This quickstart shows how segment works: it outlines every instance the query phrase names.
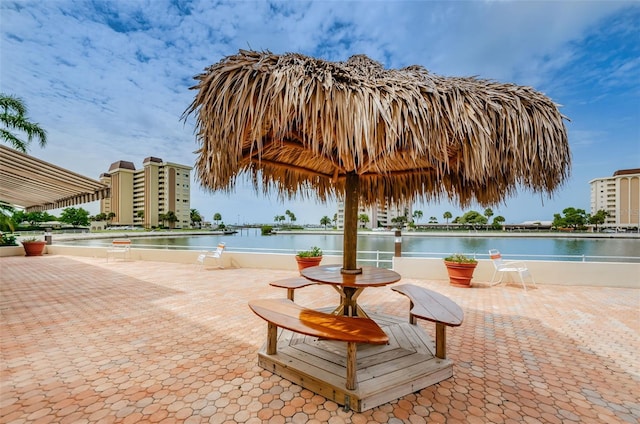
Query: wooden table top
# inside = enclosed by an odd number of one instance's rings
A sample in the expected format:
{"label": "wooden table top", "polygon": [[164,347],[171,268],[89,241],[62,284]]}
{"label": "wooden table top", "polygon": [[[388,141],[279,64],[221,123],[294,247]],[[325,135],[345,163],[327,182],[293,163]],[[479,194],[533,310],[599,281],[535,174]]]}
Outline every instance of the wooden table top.
{"label": "wooden table top", "polygon": [[361,274],[341,274],[342,265],[337,264],[325,265],[306,268],[301,271],[302,276],[308,279],[319,283],[345,286],[360,287],[373,287],[389,285],[398,281],[401,279],[400,274],[388,269],[375,267],[363,266]]}

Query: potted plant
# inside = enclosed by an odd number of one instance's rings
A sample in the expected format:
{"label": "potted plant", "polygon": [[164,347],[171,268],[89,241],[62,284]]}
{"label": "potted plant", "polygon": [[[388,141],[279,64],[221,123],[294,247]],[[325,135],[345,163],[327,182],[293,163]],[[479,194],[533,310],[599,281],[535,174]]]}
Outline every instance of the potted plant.
{"label": "potted plant", "polygon": [[0,233],[0,246],[18,246],[15,235],[10,234],[5,234],[1,232]]}
{"label": "potted plant", "polygon": [[24,249],[27,256],[41,256],[43,253],[46,243],[46,242],[35,237],[31,237],[33,238],[29,238],[21,240]]}
{"label": "potted plant", "polygon": [[322,259],[323,252],[320,248],[316,246],[312,246],[309,250],[301,251],[297,252],[296,257],[297,262],[299,271],[305,268],[319,265]]}
{"label": "potted plant", "polygon": [[458,287],[469,288],[471,285],[471,281],[475,269],[477,265],[477,260],[458,253],[444,258],[444,262],[448,272],[451,285]]}

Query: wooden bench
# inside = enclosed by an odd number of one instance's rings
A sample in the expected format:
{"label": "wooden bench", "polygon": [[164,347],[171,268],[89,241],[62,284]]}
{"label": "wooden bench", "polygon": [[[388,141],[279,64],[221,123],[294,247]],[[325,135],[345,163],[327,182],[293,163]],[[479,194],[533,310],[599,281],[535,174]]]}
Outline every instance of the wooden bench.
{"label": "wooden bench", "polygon": [[287,289],[287,299],[294,301],[294,291],[299,288],[301,288],[312,285],[318,284],[318,283],[307,279],[303,277],[292,277],[294,278],[289,278],[272,282],[268,284],[274,287],[283,288]]}
{"label": "wooden bench", "polygon": [[111,255],[116,255],[121,254],[123,259],[124,260],[131,257],[130,256],[131,240],[127,239],[114,239],[110,248],[107,249],[107,263]]}
{"label": "wooden bench", "polygon": [[446,326],[459,326],[463,323],[464,314],[461,308],[454,302],[447,297],[431,290],[410,284],[404,284],[391,287],[393,290],[408,297],[410,301],[410,316],[409,320],[411,324],[416,325],[416,317],[430,321],[435,322],[436,326],[436,357],[446,359]]}
{"label": "wooden bench", "polygon": [[384,332],[373,320],[366,318],[339,316],[333,315],[302,307],[287,299],[261,299],[249,301],[249,306],[255,314],[268,322],[267,343],[266,354],[271,355],[277,354],[277,331],[278,327],[302,334],[323,339],[347,342],[346,379],[346,388],[353,391],[356,386],[356,343],[376,344],[380,345],[388,343],[388,337]]}

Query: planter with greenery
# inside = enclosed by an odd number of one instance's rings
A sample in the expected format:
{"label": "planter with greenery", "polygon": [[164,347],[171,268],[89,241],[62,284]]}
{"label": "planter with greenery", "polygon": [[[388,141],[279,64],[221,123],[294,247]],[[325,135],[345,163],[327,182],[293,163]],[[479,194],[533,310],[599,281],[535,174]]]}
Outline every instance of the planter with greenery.
{"label": "planter with greenery", "polygon": [[30,238],[22,240],[21,241],[26,254],[26,256],[42,256],[46,243],[45,241],[39,239],[34,237],[35,238]]}
{"label": "planter with greenery", "polygon": [[5,234],[0,231],[0,257],[19,256],[23,255],[23,248],[18,244],[14,235],[10,234]]}
{"label": "planter with greenery", "polygon": [[16,242],[16,238],[15,236],[10,234],[8,235],[1,232],[0,233],[0,246],[18,246],[18,243]]}
{"label": "planter with greenery", "polygon": [[475,269],[477,265],[477,260],[466,256],[462,254],[454,254],[443,259],[448,272],[451,285],[458,287],[468,288],[471,287],[471,281]]}
{"label": "planter with greenery", "polygon": [[319,265],[322,259],[323,252],[320,248],[316,246],[312,246],[309,250],[301,251],[297,252],[296,259],[298,266],[299,271],[305,268]]}

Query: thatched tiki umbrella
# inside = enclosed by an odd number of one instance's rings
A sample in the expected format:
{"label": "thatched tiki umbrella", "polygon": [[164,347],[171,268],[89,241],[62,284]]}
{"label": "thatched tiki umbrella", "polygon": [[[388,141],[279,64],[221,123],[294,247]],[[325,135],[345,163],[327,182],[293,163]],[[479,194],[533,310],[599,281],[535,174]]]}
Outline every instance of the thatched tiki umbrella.
{"label": "thatched tiki umbrella", "polygon": [[443,198],[458,202],[463,208],[474,201],[484,206],[495,205],[521,187],[550,195],[567,177],[570,167],[570,155],[563,117],[550,99],[531,88],[472,78],[447,78],[432,74],[420,66],[388,70],[366,56],[353,56],[346,62],[330,62],[297,54],[274,55],[268,52],[241,51],[236,55],[226,57],[197,76],[196,97],[183,117],[196,113],[196,133],[200,146],[195,166],[200,184],[212,190],[233,190],[237,178],[244,174],[252,178],[256,190],[276,190],[282,198],[317,196],[321,202],[334,197],[345,200],[344,260],[343,272],[356,272],[358,206],[385,202],[394,205],[417,200],[429,201]]}

